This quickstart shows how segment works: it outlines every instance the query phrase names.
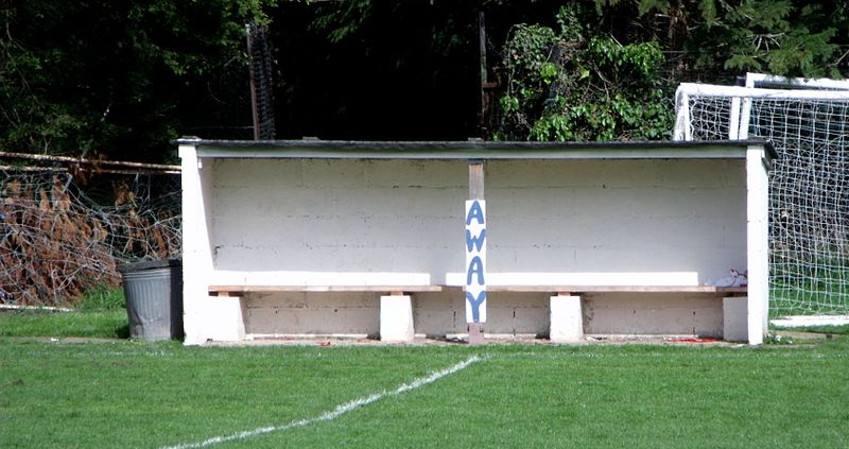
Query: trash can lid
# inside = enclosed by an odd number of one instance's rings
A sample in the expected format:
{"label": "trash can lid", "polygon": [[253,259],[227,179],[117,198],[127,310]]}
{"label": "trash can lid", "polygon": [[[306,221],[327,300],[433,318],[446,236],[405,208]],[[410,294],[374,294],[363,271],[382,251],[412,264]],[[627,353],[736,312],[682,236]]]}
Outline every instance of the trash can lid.
{"label": "trash can lid", "polygon": [[133,272],[145,270],[167,268],[181,266],[183,261],[180,259],[166,259],[164,260],[156,260],[142,261],[122,264],[117,267],[118,271],[121,273]]}

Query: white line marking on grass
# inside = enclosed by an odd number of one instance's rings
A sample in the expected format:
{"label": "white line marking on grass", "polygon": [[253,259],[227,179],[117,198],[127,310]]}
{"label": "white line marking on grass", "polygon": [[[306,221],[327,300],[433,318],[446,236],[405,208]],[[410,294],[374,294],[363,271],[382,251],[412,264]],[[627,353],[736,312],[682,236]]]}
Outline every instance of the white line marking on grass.
{"label": "white line marking on grass", "polygon": [[250,438],[269,433],[289,430],[295,428],[303,427],[320,422],[333,420],[344,414],[389,396],[397,396],[431,383],[441,378],[457,372],[476,362],[484,359],[476,355],[464,361],[443,370],[432,373],[425,377],[417,379],[410,383],[402,385],[392,391],[385,391],[351,401],[340,405],[331,411],[326,412],[316,417],[294,421],[284,425],[263,427],[247,431],[240,432],[229,435],[210,438],[202,442],[194,443],[186,443],[173,446],[164,446],[159,449],[194,449],[207,447],[222,443]]}

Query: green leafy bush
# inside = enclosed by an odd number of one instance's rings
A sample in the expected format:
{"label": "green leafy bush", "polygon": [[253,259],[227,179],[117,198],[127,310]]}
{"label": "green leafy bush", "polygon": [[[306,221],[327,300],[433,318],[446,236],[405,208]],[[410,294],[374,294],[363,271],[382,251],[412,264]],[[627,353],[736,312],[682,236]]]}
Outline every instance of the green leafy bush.
{"label": "green leafy bush", "polygon": [[495,139],[509,140],[568,141],[661,139],[667,137],[672,127],[671,93],[665,87],[661,74],[665,58],[657,41],[624,45],[609,35],[586,36],[574,9],[562,7],[557,17],[560,30],[540,25],[517,24],[512,30],[505,46],[504,70],[507,76],[505,93],[500,99],[502,119]]}

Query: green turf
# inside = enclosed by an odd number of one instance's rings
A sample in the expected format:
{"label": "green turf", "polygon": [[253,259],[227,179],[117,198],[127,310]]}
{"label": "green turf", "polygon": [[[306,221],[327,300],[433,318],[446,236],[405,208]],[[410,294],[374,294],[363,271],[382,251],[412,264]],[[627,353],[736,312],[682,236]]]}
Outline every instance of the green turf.
{"label": "green turf", "polygon": [[841,448],[849,445],[849,344],[844,337],[814,345],[761,347],[488,345],[479,348],[462,345],[414,347],[376,346],[354,347],[183,347],[178,342],[146,343],[118,340],[75,344],[5,337],[0,342],[0,448],[152,448],[204,441],[209,438],[316,417],[344,403],[388,390],[478,354],[487,358],[463,370],[405,394],[387,397],[334,419],[215,446],[225,448],[392,448],[501,447],[628,448]]}
{"label": "green turf", "polygon": [[81,300],[74,305],[76,309],[82,311],[110,311],[125,310],[126,303],[123,288],[101,284],[85,292]]}
{"label": "green turf", "polygon": [[102,338],[124,338],[129,335],[127,311],[120,310],[89,312],[51,312],[26,310],[28,311],[0,311],[0,336],[17,336],[50,337],[62,338],[69,337]]}
{"label": "green turf", "polygon": [[71,312],[50,311],[43,309],[13,310],[0,310],[0,336],[6,336],[59,338],[70,337],[97,338],[127,338],[129,334],[128,318],[122,289],[102,286],[88,291],[79,302],[75,304]]}
{"label": "green turf", "polygon": [[[845,269],[812,271],[803,275],[787,273],[784,267],[774,265],[770,282],[770,317],[780,317],[790,315],[824,315],[845,314],[849,313],[849,294],[845,280],[849,278],[848,273]],[[842,263],[833,266],[848,266]]]}
{"label": "green turf", "polygon": [[[177,342],[144,343],[112,338],[126,331],[126,315],[114,297],[90,302],[85,313],[6,312],[0,318],[0,362],[0,448],[151,448],[201,442],[214,437],[315,418],[341,404],[394,388],[478,354],[486,359],[419,389],[371,403],[334,419],[218,445],[223,448],[424,447],[610,447],[649,448],[768,447],[772,448],[847,447],[849,432],[849,336],[811,343],[761,347],[488,345],[480,348],[461,345],[417,347],[183,347]],[[99,337],[94,341],[66,340],[61,337]],[[829,333],[846,334],[847,327],[831,327]]]}

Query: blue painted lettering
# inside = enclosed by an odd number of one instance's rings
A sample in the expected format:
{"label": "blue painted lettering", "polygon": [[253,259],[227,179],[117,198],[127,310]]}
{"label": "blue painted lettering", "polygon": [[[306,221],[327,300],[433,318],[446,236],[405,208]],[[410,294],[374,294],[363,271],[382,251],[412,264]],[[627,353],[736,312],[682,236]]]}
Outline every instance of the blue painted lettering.
{"label": "blue painted lettering", "polygon": [[469,230],[466,230],[466,243],[468,252],[472,252],[474,247],[479,253],[481,250],[486,238],[486,229],[483,229],[478,236],[473,236]]}
{"label": "blue painted lettering", "polygon": [[469,263],[467,273],[467,280],[466,285],[472,285],[472,280],[474,275],[477,274],[477,285],[485,285],[484,276],[484,267],[483,262],[479,256],[474,256]]}
{"label": "blue painted lettering", "polygon": [[466,225],[471,224],[472,220],[475,219],[482,225],[485,224],[485,220],[483,211],[478,201],[474,201],[469,209],[466,219]]}
{"label": "blue painted lettering", "polygon": [[465,292],[466,299],[470,303],[472,314],[472,320],[476,323],[480,322],[480,307],[482,303],[486,300],[486,291],[481,291],[476,298],[469,292]]}

